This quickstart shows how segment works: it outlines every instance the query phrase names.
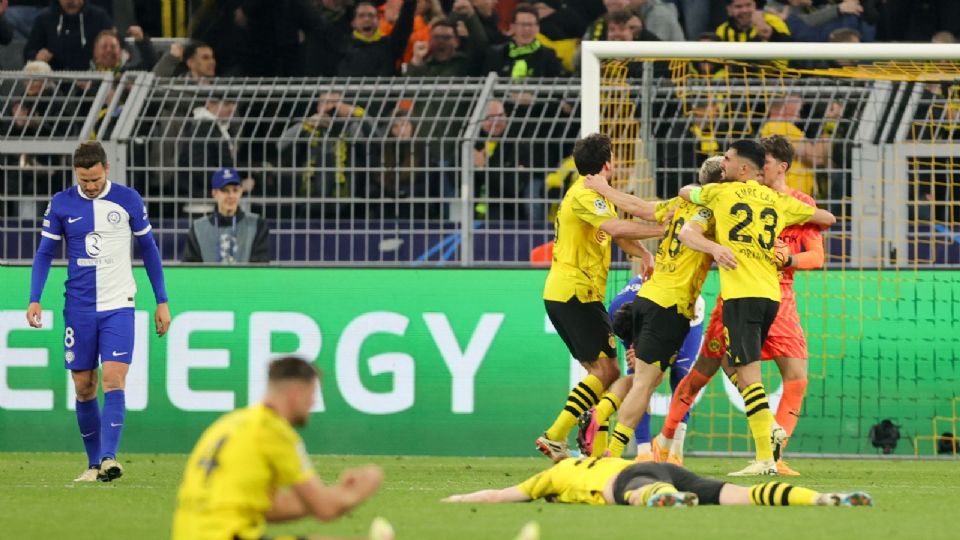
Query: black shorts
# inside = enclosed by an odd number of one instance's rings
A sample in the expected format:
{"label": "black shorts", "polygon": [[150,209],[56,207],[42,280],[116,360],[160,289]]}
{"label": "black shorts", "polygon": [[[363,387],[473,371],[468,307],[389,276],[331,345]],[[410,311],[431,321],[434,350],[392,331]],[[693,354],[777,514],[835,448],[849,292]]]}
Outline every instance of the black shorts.
{"label": "black shorts", "polygon": [[616,344],[609,316],[602,302],[594,302],[582,303],[575,297],[566,302],[544,300],[545,308],[551,322],[573,357],[582,363],[592,362],[604,355],[609,358],[616,358]]}
{"label": "black shorts", "polygon": [[720,490],[727,483],[702,477],[690,471],[674,464],[645,462],[632,465],[620,472],[616,478],[613,487],[613,493],[616,503],[622,505],[630,505],[624,498],[624,493],[629,490],[634,490],[655,482],[666,482],[676,487],[678,491],[691,492],[697,495],[701,505],[719,505]]}
{"label": "black shorts", "polygon": [[730,366],[734,367],[744,365],[761,360],[761,350],[779,310],[779,303],[770,299],[753,297],[755,298],[739,298],[724,300],[722,317],[724,329],[724,336],[726,347],[726,359]]}
{"label": "black shorts", "polygon": [[651,365],[656,365],[664,372],[673,362],[690,329],[690,319],[679,313],[675,305],[665,308],[649,299],[642,297],[636,297],[632,304],[633,319],[634,351],[637,359]]}

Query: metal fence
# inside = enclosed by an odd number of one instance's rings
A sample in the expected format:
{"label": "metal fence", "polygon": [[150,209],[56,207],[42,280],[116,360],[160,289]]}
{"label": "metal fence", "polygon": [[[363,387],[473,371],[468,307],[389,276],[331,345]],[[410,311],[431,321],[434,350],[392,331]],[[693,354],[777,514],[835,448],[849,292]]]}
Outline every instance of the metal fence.
{"label": "metal fence", "polygon": [[[434,79],[219,79],[200,86],[185,78],[157,78],[147,73],[127,74],[117,81],[100,74],[58,74],[40,79],[16,72],[0,74],[0,119],[3,201],[0,205],[0,259],[30,260],[36,247],[40,215],[50,195],[72,183],[69,157],[79,140],[95,138],[105,143],[111,160],[111,178],[137,187],[147,202],[164,259],[180,260],[190,222],[214,210],[208,181],[217,167],[234,166],[245,180],[244,208],[266,218],[271,230],[271,256],[278,263],[498,266],[529,266],[531,250],[553,239],[552,218],[567,185],[577,177],[569,154],[581,128],[578,80]],[[610,109],[618,122],[634,125],[641,143],[621,156],[623,184],[645,195],[672,196],[678,187],[693,180],[702,158],[718,153],[732,139],[756,136],[786,98],[800,101],[793,123],[812,144],[829,145],[829,161],[808,166],[810,189],[821,203],[842,216],[842,225],[829,234],[832,262],[869,266],[892,264],[960,264],[956,223],[960,185],[953,176],[952,92],[935,95],[922,85],[867,81],[800,79],[777,82],[744,80],[739,87],[705,87],[657,76],[630,80],[623,95],[627,107]],[[853,257],[867,248],[871,256]]]}

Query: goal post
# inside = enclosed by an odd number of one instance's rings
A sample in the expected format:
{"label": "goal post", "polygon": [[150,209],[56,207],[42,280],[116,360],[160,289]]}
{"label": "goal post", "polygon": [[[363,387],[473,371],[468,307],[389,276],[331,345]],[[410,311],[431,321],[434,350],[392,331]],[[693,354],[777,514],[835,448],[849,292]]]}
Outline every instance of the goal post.
{"label": "goal post", "polygon": [[[694,181],[701,160],[720,153],[733,140],[780,133],[793,139],[799,155],[788,174],[788,183],[807,192],[838,216],[839,223],[825,233],[826,264],[824,270],[798,272],[794,288],[809,350],[809,388],[800,423],[789,447],[793,453],[873,453],[867,434],[880,419],[891,418],[909,438],[895,452],[930,454],[941,433],[960,429],[960,344],[954,328],[956,298],[960,298],[960,45],[917,44],[663,42],[583,42],[581,54],[581,133],[606,132],[613,138],[617,165],[615,181],[644,198],[673,196],[680,185]],[[751,442],[737,392],[719,378],[707,387],[691,417],[689,448],[695,451],[750,452]],[[782,388],[779,372],[771,363],[763,363],[764,381],[775,408]],[[664,415],[670,388],[664,383],[651,403],[653,415]],[[612,271],[608,294],[612,294],[630,277],[626,271]],[[713,274],[703,290],[709,310],[719,287]]]}

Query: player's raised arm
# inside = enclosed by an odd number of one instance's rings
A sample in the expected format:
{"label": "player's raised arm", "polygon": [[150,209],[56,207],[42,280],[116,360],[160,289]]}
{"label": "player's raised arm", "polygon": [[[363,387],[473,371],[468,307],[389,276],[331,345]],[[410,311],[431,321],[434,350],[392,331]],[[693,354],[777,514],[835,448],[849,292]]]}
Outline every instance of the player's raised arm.
{"label": "player's raised arm", "polygon": [[611,186],[603,175],[587,175],[584,180],[584,186],[598,193],[611,201],[618,207],[624,211],[641,219],[649,221],[656,221],[655,215],[656,201],[646,201],[633,195],[619,191]]}
{"label": "player's raised arm", "polygon": [[688,222],[683,225],[679,234],[680,240],[687,246],[697,251],[710,254],[719,266],[729,269],[735,269],[737,265],[736,258],[731,250],[707,238],[704,234],[702,226],[695,222]]}

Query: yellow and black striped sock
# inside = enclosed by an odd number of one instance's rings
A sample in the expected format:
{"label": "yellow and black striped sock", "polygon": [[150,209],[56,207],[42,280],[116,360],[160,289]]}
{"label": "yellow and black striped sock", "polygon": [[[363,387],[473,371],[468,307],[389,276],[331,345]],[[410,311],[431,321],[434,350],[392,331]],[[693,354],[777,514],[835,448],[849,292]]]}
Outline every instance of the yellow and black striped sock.
{"label": "yellow and black striped sock", "polygon": [[814,506],[819,493],[811,489],[795,486],[781,482],[769,482],[749,487],[749,495],[751,504],[765,506]]}
{"label": "yellow and black striped sock", "polygon": [[609,437],[609,444],[607,448],[611,457],[621,457],[629,441],[633,438],[635,429],[619,422]]}
{"label": "yellow and black striped sock", "polygon": [[736,386],[737,388],[737,384],[738,378],[737,373],[733,372],[735,373],[729,373],[728,378],[735,388]]}
{"label": "yellow and black striped sock", "polygon": [[638,492],[640,499],[637,505],[644,506],[648,503],[649,499],[655,495],[663,493],[674,493],[678,492],[677,488],[671,484],[664,482],[655,482],[642,487],[637,490],[629,490],[624,493],[624,500],[630,503],[630,498],[634,492]]}
{"label": "yellow and black striped sock", "polygon": [[608,444],[609,424],[609,419],[612,414],[618,410],[622,402],[618,396],[610,392],[604,393],[596,407],[595,417],[599,425],[593,441],[591,457],[601,457],[606,450]]}
{"label": "yellow and black striped sock", "polygon": [[565,441],[580,415],[596,405],[604,390],[604,386],[601,380],[592,374],[588,374],[585,378],[572,389],[568,397],[564,408],[545,434],[547,438],[554,441]]}
{"label": "yellow and black striped sock", "polygon": [[770,433],[773,421],[773,417],[770,411],[763,383],[757,382],[740,391],[744,401],[747,420],[756,445],[756,460],[761,461],[773,460],[773,455],[770,440]]}

